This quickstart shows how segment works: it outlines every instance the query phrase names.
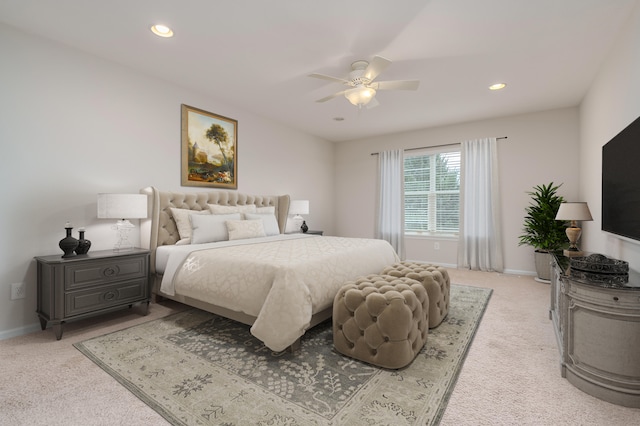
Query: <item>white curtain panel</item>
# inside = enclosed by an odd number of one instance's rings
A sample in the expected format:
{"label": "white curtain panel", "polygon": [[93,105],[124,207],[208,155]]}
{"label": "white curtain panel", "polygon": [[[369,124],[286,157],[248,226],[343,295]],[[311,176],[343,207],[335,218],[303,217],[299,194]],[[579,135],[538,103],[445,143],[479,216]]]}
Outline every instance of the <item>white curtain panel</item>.
{"label": "white curtain panel", "polygon": [[400,258],[404,260],[405,256],[404,237],[404,150],[394,150],[390,151],[380,152],[378,156],[378,186],[379,190],[377,220],[375,233],[377,238],[386,240],[391,244]]}
{"label": "white curtain panel", "polygon": [[498,166],[496,137],[462,142],[461,153],[460,228],[458,251],[458,267],[484,271],[503,272],[503,259],[501,239],[500,197],[498,183]]}

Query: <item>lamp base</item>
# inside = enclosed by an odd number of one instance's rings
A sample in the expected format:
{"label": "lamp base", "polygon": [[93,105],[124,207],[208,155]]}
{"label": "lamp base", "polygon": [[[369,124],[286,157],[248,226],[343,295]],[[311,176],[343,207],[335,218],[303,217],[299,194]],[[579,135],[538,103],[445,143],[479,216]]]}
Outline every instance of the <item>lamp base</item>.
{"label": "lamp base", "polygon": [[584,252],[580,250],[576,250],[567,249],[563,250],[563,252],[564,256],[569,257],[583,256],[584,254]]}
{"label": "lamp base", "polygon": [[118,252],[129,251],[133,250],[134,246],[129,239],[129,234],[131,230],[136,227],[127,219],[122,219],[117,222],[114,228],[117,232],[117,241],[113,248],[114,252]]}

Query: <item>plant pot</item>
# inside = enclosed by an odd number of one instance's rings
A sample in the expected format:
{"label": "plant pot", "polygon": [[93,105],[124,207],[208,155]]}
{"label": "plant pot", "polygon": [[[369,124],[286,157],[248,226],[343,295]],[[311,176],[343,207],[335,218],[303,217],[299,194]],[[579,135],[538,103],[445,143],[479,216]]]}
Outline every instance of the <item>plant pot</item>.
{"label": "plant pot", "polygon": [[536,271],[537,274],[536,281],[547,283],[550,283],[551,271],[551,255],[549,252],[545,251],[536,250],[534,254]]}

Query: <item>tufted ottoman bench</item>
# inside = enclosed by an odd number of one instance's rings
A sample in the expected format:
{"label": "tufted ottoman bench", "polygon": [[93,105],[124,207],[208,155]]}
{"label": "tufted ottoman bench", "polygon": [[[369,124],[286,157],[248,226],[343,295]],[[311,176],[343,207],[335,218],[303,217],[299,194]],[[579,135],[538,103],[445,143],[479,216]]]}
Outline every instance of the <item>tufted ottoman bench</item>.
{"label": "tufted ottoman bench", "polygon": [[434,328],[438,326],[448,314],[450,302],[450,280],[448,272],[444,267],[426,264],[407,262],[399,262],[385,268],[381,273],[398,277],[407,277],[421,282],[426,289],[429,297],[429,328]]}
{"label": "tufted ottoman bench", "polygon": [[404,277],[399,278],[386,275],[369,275],[347,283],[342,287],[334,298],[333,311],[333,338],[335,350],[345,355],[378,366],[391,369],[401,368],[411,363],[426,342],[428,331],[428,295],[424,287],[420,282]]}

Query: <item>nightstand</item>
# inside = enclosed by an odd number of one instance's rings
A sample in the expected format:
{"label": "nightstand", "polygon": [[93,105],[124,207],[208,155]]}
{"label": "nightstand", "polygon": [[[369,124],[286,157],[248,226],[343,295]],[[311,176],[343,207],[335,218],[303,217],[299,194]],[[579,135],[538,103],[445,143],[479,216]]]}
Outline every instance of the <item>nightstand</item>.
{"label": "nightstand", "polygon": [[323,231],[319,230],[309,230],[305,233],[308,234],[314,235],[318,235],[322,236],[323,235]]}
{"label": "nightstand", "polygon": [[37,265],[37,311],[43,331],[51,322],[57,341],[62,338],[62,323],[133,306],[139,304],[143,304],[143,315],[147,314],[150,300],[149,277],[149,265],[150,251],[141,249],[134,249],[128,251],[116,252],[112,250],[96,251],[70,258],[63,258],[59,255],[36,257]]}

